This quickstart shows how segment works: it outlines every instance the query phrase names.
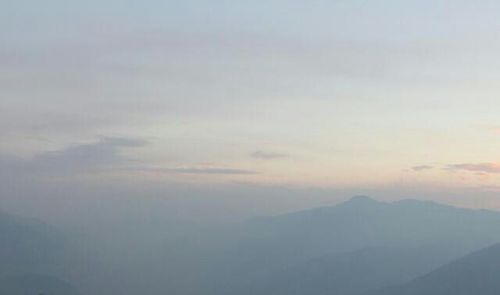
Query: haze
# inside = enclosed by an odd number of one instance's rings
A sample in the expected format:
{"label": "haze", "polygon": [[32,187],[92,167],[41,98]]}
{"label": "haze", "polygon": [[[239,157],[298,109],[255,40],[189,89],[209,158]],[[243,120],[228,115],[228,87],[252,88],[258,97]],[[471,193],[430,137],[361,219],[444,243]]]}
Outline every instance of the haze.
{"label": "haze", "polygon": [[[179,285],[167,291],[181,295],[202,295],[209,294],[186,287],[195,284],[201,289],[200,252],[211,254],[220,231],[262,216],[274,216],[307,209],[340,204],[356,195],[368,195],[383,203],[409,199],[428,201],[470,209],[500,210],[500,83],[500,3],[496,1],[357,1],[292,0],[250,1],[156,1],[61,1],[0,1],[0,211],[41,220],[62,231],[77,246],[69,256],[89,264],[79,264],[66,258],[49,272],[75,284],[83,294],[135,294],[141,290],[150,295],[165,287],[162,281],[166,276]],[[384,240],[380,245],[371,241],[341,250],[359,250],[366,246],[395,246]],[[458,249],[444,263],[481,247]],[[169,267],[156,263],[157,255],[176,260]],[[476,245],[486,246],[497,238],[478,236]],[[301,262],[327,252],[313,250]],[[432,269],[431,265],[419,266],[412,275]],[[133,281],[147,268],[150,278]],[[178,250],[187,238],[193,248]],[[102,278],[91,277],[97,268]],[[402,256],[422,258],[406,252]],[[115,269],[128,271],[111,275]],[[74,273],[63,273],[74,266]]]}

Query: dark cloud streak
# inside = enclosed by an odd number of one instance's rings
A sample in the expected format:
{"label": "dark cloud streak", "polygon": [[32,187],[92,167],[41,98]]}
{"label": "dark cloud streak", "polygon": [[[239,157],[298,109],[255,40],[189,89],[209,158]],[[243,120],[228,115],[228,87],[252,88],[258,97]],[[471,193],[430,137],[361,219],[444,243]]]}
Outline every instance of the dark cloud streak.
{"label": "dark cloud streak", "polygon": [[281,153],[270,152],[262,151],[257,151],[253,153],[250,156],[257,159],[267,160],[271,160],[276,159],[285,158],[289,157],[289,155]]}
{"label": "dark cloud streak", "polygon": [[446,167],[447,170],[454,171],[464,171],[481,173],[494,174],[500,174],[500,164],[492,163],[462,163],[460,164],[451,164]]}
{"label": "dark cloud streak", "polygon": [[5,173],[0,176],[40,176],[44,177],[59,176],[72,176],[83,173],[107,168],[120,167],[131,161],[120,154],[120,150],[126,148],[132,148],[144,146],[148,142],[138,139],[111,137],[103,137],[98,141],[93,143],[74,145],[61,150],[46,152],[37,155],[30,159],[21,159],[5,155],[0,156],[0,165]]}

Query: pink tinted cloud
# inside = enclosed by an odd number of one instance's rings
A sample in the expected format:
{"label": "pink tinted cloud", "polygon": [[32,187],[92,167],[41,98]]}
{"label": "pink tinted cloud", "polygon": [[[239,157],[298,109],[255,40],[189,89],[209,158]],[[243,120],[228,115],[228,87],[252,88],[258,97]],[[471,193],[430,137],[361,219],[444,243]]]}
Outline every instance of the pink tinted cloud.
{"label": "pink tinted cloud", "polygon": [[500,164],[494,163],[462,163],[460,164],[451,164],[447,166],[447,169],[453,171],[465,171],[474,172],[482,174],[500,174]]}

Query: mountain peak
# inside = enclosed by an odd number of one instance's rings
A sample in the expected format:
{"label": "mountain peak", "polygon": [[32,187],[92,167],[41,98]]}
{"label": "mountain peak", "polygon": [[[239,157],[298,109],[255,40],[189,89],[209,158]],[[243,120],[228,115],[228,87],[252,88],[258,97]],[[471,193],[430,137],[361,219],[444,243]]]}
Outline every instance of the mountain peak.
{"label": "mountain peak", "polygon": [[370,197],[362,195],[358,195],[349,199],[346,203],[380,203],[380,202]]}
{"label": "mountain peak", "polygon": [[381,206],[382,205],[387,205],[387,203],[381,202],[374,199],[370,197],[361,195],[359,195],[353,197],[346,201],[340,204],[340,206],[346,208],[346,207],[359,208],[377,208]]}

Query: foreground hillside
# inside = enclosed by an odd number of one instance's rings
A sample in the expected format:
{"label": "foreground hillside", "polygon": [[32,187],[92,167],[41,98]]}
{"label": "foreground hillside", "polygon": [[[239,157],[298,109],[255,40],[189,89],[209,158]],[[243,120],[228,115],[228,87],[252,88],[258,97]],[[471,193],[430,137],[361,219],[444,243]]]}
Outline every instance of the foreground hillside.
{"label": "foreground hillside", "polygon": [[487,295],[496,295],[500,294],[500,243],[488,248],[475,252],[416,279],[404,285],[382,289],[375,292],[368,293],[367,295],[419,295],[423,294],[430,295],[470,295],[474,294]]}
{"label": "foreground hillside", "polygon": [[55,295],[79,295],[78,291],[69,283],[48,275],[30,274],[19,274],[15,275],[10,275],[0,279],[0,295],[30,295],[34,294],[36,295],[40,294]]}
{"label": "foreground hillside", "polygon": [[444,249],[422,248],[413,248],[403,249],[378,247],[380,248],[369,248],[357,251],[327,254],[276,273],[263,280],[260,286],[250,286],[246,289],[248,294],[298,295],[303,294],[327,295],[334,294],[359,294],[366,291],[394,284],[401,284],[428,272],[450,260]]}

